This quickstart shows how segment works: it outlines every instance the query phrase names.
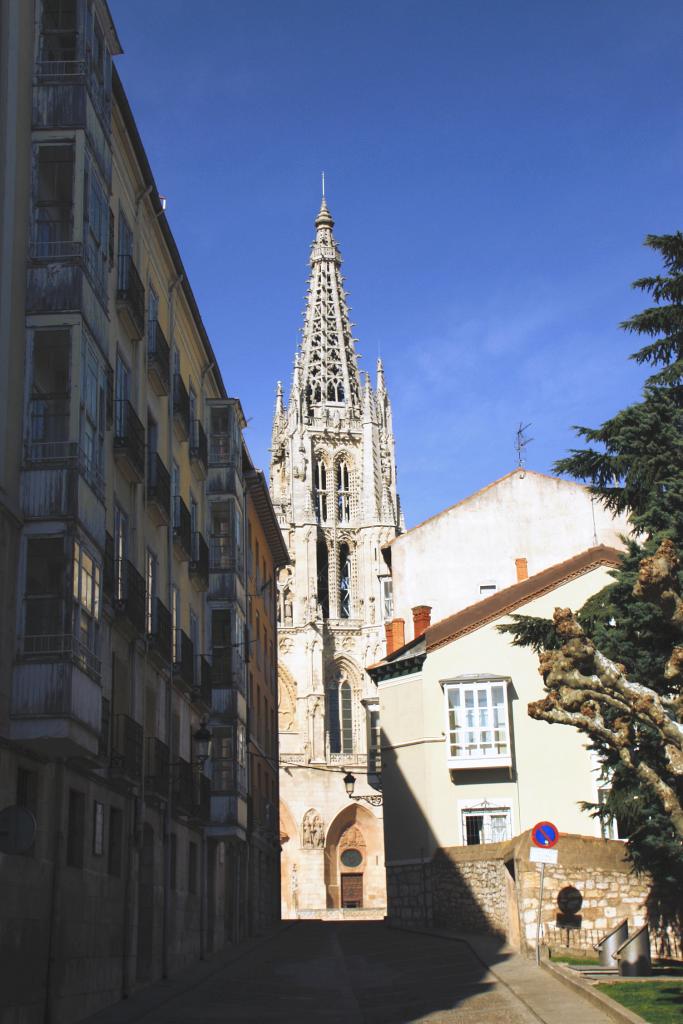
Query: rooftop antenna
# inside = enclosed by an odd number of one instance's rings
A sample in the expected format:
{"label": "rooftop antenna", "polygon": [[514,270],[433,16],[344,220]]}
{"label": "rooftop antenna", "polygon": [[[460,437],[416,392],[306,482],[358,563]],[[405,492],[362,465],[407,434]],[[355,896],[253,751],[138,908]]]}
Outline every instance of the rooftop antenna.
{"label": "rooftop antenna", "polygon": [[516,432],[515,447],[517,454],[518,468],[520,471],[520,477],[525,476],[526,454],[525,449],[534,439],[526,436],[526,432],[532,424],[530,423],[525,425],[520,421]]}

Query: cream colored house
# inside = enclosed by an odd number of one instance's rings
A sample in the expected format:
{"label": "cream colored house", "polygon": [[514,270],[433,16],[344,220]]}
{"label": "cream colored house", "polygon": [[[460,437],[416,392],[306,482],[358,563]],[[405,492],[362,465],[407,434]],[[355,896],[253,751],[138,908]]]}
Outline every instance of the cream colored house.
{"label": "cream colored house", "polygon": [[599,837],[599,826],[579,804],[598,800],[598,778],[583,737],[577,732],[530,719],[526,706],[544,694],[536,655],[529,649],[516,647],[496,628],[514,613],[550,618],[556,606],[580,608],[588,598],[610,583],[610,571],[619,560],[619,550],[599,544],[472,604],[427,628],[424,633],[393,652],[368,671],[379,687],[386,861],[390,916],[401,916],[401,902],[411,899],[414,880],[403,868],[429,863],[439,849],[504,842],[528,829],[538,820],[553,820],[561,832]]}
{"label": "cream colored house", "polygon": [[518,468],[393,539],[383,551],[390,564],[393,584],[393,617],[409,624],[412,608],[418,605],[430,606],[435,621],[587,549],[600,544],[621,547],[620,537],[630,529],[626,517],[614,517],[580,484],[522,468]]}

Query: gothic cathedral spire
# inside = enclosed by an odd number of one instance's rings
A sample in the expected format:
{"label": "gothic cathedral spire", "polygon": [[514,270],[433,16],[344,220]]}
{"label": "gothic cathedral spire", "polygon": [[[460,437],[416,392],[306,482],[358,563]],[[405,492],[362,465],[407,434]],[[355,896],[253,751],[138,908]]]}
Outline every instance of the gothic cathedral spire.
{"label": "gothic cathedral spire", "polygon": [[[315,239],[311,248],[309,284],[301,343],[296,352],[288,406],[278,385],[272,435],[271,496],[293,562],[278,579],[279,717],[281,763],[296,765],[296,771],[281,773],[281,822],[304,838],[305,853],[301,857],[298,837],[286,847],[289,858],[283,858],[283,913],[293,908],[318,910],[342,905],[337,864],[332,872],[324,864],[324,836],[355,825],[354,842],[363,842],[382,859],[381,809],[359,821],[342,784],[345,771],[352,770],[363,793],[379,785],[378,693],[364,668],[384,655],[384,621],[391,616],[391,581],[381,550],[401,529],[391,411],[382,363],[378,364],[375,388],[367,373],[361,379],[341,269],[341,254],[333,233],[334,222],[324,197],[315,222]],[[367,905],[381,907],[384,899],[382,871],[368,880]]]}

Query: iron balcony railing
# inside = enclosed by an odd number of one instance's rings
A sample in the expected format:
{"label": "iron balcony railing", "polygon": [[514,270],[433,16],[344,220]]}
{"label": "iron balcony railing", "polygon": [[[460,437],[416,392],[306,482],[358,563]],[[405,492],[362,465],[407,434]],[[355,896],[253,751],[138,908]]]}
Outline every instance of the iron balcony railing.
{"label": "iron balcony railing", "polygon": [[179,759],[172,767],[172,787],[173,809],[175,813],[180,813],[191,815],[194,807],[194,782],[192,765],[183,759]]}
{"label": "iron balcony railing", "polygon": [[146,791],[160,798],[166,799],[169,793],[170,773],[169,760],[169,747],[156,737],[149,737],[146,742],[145,785]]}
{"label": "iron balcony railing", "polygon": [[179,373],[175,371],[173,379],[173,412],[174,420],[182,440],[187,440],[190,432],[190,405],[188,392]]}
{"label": "iron balcony railing", "polygon": [[130,469],[130,474],[139,481],[143,479],[145,468],[145,428],[128,399],[117,399],[115,405],[114,455],[117,459],[126,461]]}
{"label": "iron balcony railing", "polygon": [[178,555],[181,560],[189,560],[192,556],[192,537],[191,518],[189,510],[179,494],[173,497],[173,540]]}
{"label": "iron balcony railing", "polygon": [[157,386],[159,393],[164,394],[168,393],[170,378],[170,350],[168,342],[157,320],[149,320],[148,325],[148,373],[154,376],[154,382]]}
{"label": "iron balcony railing", "polygon": [[171,484],[170,475],[162,460],[157,452],[151,451],[148,453],[147,470],[146,497],[148,503],[154,503],[161,511],[166,522],[170,522],[171,508]]}
{"label": "iron balcony railing", "polygon": [[190,689],[194,688],[194,647],[192,641],[182,629],[176,629],[173,654],[173,677]]}
{"label": "iron balcony railing", "polygon": [[189,565],[189,575],[197,589],[204,590],[208,589],[209,581],[209,548],[203,536],[199,531],[195,531],[192,536],[192,556]]}
{"label": "iron balcony railing", "polygon": [[146,590],[145,579],[128,559],[116,558],[114,562],[114,585],[113,590],[114,606],[118,614],[124,615],[135,629],[138,634],[144,635],[146,630]]}
{"label": "iron balcony railing", "polygon": [[128,313],[137,340],[144,334],[145,314],[145,294],[144,287],[131,255],[119,255],[118,260],[117,293],[117,301]]}
{"label": "iron balcony railing", "polygon": [[[39,661],[70,660],[79,668],[99,682],[101,677],[101,660],[96,650],[89,646],[79,636],[71,633],[39,631],[41,632],[26,632],[21,639],[21,650],[24,657]],[[46,603],[54,604],[54,598],[45,598]],[[37,599],[32,599],[32,606],[37,603]]]}
{"label": "iron balcony railing", "polygon": [[165,664],[170,664],[172,659],[172,618],[170,612],[159,598],[148,599],[148,608],[151,608],[151,615],[148,612],[147,633],[150,649],[160,657]]}
{"label": "iron balcony railing", "polygon": [[69,440],[70,418],[70,401],[68,395],[50,398],[35,397],[30,400],[29,410],[30,432],[28,458],[32,461],[55,461],[69,458],[73,453],[73,445]]}
{"label": "iron balcony railing", "polygon": [[200,421],[196,419],[191,422],[190,445],[190,460],[197,464],[201,470],[205,475],[208,464],[208,447],[207,436]]}
{"label": "iron balcony railing", "polygon": [[139,781],[142,775],[143,759],[143,727],[126,714],[117,714],[114,719],[114,724],[111,759],[112,773],[126,778],[133,782]]}

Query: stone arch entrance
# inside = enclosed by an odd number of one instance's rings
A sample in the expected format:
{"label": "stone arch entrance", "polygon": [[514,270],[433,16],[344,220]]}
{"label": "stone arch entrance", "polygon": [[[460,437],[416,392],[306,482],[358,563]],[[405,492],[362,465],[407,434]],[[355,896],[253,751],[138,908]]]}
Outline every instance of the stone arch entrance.
{"label": "stone arch entrance", "polygon": [[293,816],[285,803],[281,801],[279,823],[281,854],[281,905],[282,917],[286,919],[296,917],[298,909],[298,871],[297,864],[299,848],[299,832]]}
{"label": "stone arch entrance", "polygon": [[328,829],[325,847],[324,868],[327,907],[356,909],[381,907],[385,905],[384,855],[381,823],[371,811],[356,803],[343,809],[335,818]]}

